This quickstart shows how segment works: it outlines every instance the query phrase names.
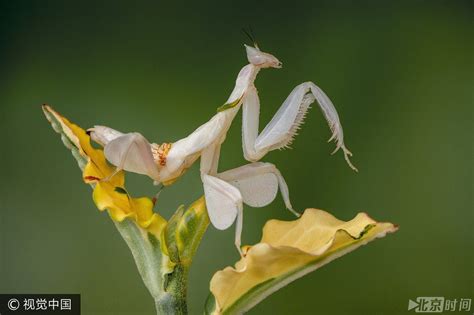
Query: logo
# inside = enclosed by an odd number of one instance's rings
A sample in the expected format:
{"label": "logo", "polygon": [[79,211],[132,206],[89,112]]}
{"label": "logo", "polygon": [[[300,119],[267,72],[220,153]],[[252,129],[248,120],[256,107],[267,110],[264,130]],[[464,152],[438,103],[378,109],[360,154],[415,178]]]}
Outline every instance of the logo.
{"label": "logo", "polygon": [[415,313],[433,313],[454,312],[458,311],[459,312],[465,311],[467,312],[471,310],[471,305],[472,299],[468,298],[462,298],[448,299],[444,297],[418,297],[414,300],[408,299],[408,311],[414,310]]}
{"label": "logo", "polygon": [[20,302],[17,299],[13,298],[8,301],[8,305],[7,305],[9,309],[9,310],[13,310],[13,311],[17,310],[20,306]]}
{"label": "logo", "polygon": [[60,314],[80,315],[80,294],[0,294],[0,314],[3,315],[16,314],[20,315],[35,314],[51,315],[55,314],[62,315]]}

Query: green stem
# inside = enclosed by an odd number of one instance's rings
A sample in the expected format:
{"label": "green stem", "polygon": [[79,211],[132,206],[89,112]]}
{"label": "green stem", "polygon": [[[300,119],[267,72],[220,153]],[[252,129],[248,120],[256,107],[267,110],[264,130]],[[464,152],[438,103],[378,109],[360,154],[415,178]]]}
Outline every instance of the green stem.
{"label": "green stem", "polygon": [[141,229],[131,220],[123,220],[125,221],[115,223],[118,230],[130,249],[134,258],[136,265],[145,285],[154,299],[157,313],[159,315],[183,315],[187,314],[186,294],[187,288],[188,269],[181,264],[177,264],[172,267],[171,273],[167,273],[167,265],[169,261],[161,251],[160,245],[158,241],[153,235],[147,234]]}
{"label": "green stem", "polygon": [[137,226],[132,220],[127,219],[121,222],[114,222],[116,227],[130,249],[138,270],[142,278],[145,285],[149,291],[153,298],[155,298],[161,295],[163,291],[161,286],[162,280],[161,268],[162,262],[162,255],[159,243],[154,237],[150,238],[150,236],[146,237],[144,231]]}
{"label": "green stem", "polygon": [[169,274],[168,277],[169,278],[166,291],[159,298],[155,299],[155,303],[157,315],[164,315],[162,314],[171,315],[187,315],[187,291],[188,269],[181,265],[176,265],[173,273]]}
{"label": "green stem", "polygon": [[116,227],[132,252],[136,265],[145,285],[153,297],[158,315],[187,315],[187,284],[190,265],[202,238],[209,224],[205,203],[202,197],[186,209],[180,207],[170,220],[164,230],[160,241],[153,235],[148,233],[137,225],[134,221],[127,219],[121,222],[115,222]]}

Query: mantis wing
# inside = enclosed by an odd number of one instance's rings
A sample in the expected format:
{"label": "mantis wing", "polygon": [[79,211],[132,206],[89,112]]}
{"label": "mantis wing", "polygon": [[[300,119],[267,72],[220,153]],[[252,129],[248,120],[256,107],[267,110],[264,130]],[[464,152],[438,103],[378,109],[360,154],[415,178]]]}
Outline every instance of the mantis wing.
{"label": "mantis wing", "polygon": [[121,169],[140,174],[147,175],[155,180],[159,180],[159,174],[157,166],[154,161],[150,144],[140,133],[129,133],[118,137],[108,143],[104,148],[105,156],[109,162]]}

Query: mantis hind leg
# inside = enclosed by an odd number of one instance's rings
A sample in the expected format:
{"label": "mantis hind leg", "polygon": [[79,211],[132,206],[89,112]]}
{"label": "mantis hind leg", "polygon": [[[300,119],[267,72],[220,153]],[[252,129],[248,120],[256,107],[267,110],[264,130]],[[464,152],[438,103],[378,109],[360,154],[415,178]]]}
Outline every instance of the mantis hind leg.
{"label": "mantis hind leg", "polygon": [[150,144],[140,133],[129,133],[118,137],[106,144],[104,148],[104,153],[106,158],[109,162],[117,167],[117,171],[124,170],[140,174],[147,175],[155,180],[159,180],[159,173],[158,168],[154,160]]}
{"label": "mantis hind leg", "polygon": [[262,207],[267,205],[274,200],[278,191],[279,190],[283,198],[286,208],[291,212],[297,216],[301,215],[294,210],[290,202],[288,186],[280,172],[272,163],[256,162],[220,173],[217,176],[221,179],[238,188],[242,195],[243,201],[246,204],[253,207]]}

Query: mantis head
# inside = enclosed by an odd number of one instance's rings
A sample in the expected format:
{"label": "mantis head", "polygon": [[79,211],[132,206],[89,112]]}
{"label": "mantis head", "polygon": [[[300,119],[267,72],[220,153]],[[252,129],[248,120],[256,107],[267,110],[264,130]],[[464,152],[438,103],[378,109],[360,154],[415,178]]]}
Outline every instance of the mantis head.
{"label": "mantis head", "polygon": [[262,52],[258,47],[258,46],[253,47],[246,45],[245,44],[247,56],[249,62],[254,65],[261,68],[280,68],[282,67],[282,63],[274,56],[268,53]]}

